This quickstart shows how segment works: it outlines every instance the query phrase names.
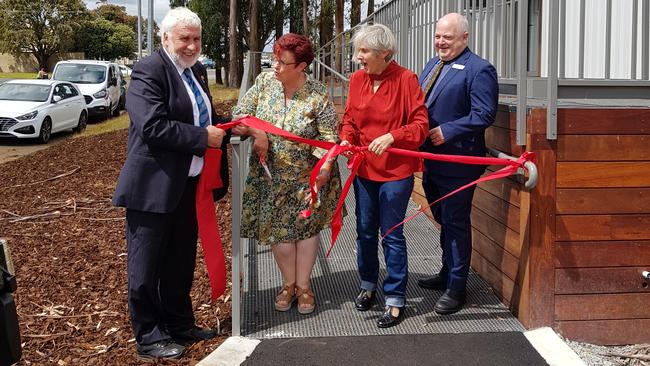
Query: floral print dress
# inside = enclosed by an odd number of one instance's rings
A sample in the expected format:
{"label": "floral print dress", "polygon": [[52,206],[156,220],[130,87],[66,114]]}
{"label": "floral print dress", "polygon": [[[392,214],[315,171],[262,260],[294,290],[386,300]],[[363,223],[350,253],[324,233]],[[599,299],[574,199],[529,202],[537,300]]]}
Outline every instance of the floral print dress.
{"label": "floral print dress", "polygon": [[[259,158],[255,151],[251,153],[248,175],[243,195],[241,236],[253,238],[263,245],[297,241],[310,238],[329,226],[341,192],[341,182],[337,164],[333,164],[330,179],[318,194],[320,203],[309,218],[305,219],[299,217],[300,212],[308,207],[305,198],[309,193],[309,179],[311,171],[321,157],[325,155],[325,150],[285,139],[268,133],[269,143],[267,162],[273,180],[268,178],[259,162]],[[255,83],[233,110],[233,115],[251,115],[266,121],[284,130],[304,138],[337,142],[337,116],[323,84],[309,77],[301,88],[296,91],[292,99],[286,103],[282,84],[277,80],[272,72],[263,72],[257,78]]]}

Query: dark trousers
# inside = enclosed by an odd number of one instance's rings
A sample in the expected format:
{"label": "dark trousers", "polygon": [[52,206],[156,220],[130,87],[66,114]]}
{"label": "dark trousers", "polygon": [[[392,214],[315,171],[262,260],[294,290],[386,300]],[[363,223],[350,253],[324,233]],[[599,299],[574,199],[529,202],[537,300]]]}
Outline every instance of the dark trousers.
{"label": "dark trousers", "polygon": [[[465,291],[467,279],[471,262],[472,242],[470,214],[471,214],[472,202],[475,186],[472,186],[445,199],[431,207],[434,218],[441,226],[440,240],[443,254],[442,259],[442,268],[439,273],[441,277],[447,279],[447,288],[456,291]],[[479,177],[453,177],[437,175],[425,172],[423,176],[423,188],[429,204],[450,192],[478,178]]]}
{"label": "dark trousers", "polygon": [[133,331],[138,344],[149,344],[170,338],[169,334],[193,327],[195,322],[190,294],[194,273],[197,248],[197,227],[195,203],[196,178],[191,178],[188,183],[178,206],[173,212],[161,214],[127,209],[126,216],[126,231],[128,258],[127,272],[128,276],[128,302]]}

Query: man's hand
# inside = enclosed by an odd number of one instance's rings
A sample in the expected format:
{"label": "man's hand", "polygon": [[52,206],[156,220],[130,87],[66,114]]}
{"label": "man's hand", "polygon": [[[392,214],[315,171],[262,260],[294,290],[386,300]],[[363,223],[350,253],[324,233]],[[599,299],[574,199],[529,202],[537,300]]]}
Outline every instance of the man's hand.
{"label": "man's hand", "polygon": [[224,136],[226,136],[226,131],[212,125],[210,125],[206,127],[208,134],[208,146],[213,148],[217,148],[221,147],[222,141]]}
{"label": "man's hand", "polygon": [[389,132],[373,140],[368,147],[368,151],[375,153],[376,155],[380,155],[390,147],[394,141],[393,137]]}
{"label": "man's hand", "polygon": [[[232,128],[232,130],[233,134],[241,136],[246,136],[251,134],[251,129],[247,126],[240,124]],[[248,115],[236,115],[238,116],[233,116],[233,121],[246,117],[248,117]]]}
{"label": "man's hand", "polygon": [[444,144],[445,142],[445,138],[441,130],[440,126],[434,128],[429,131],[429,137],[431,140],[434,146],[438,146]]}

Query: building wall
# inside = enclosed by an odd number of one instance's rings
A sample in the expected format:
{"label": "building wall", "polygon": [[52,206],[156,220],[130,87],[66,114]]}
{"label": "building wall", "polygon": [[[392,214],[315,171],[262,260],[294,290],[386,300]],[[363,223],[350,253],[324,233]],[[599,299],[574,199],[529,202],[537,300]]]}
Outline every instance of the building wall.
{"label": "building wall", "polygon": [[[0,72],[5,73],[27,73],[31,72],[36,73],[39,69],[37,60],[31,53],[26,53],[18,57],[8,54],[0,53]],[[59,60],[72,59],[84,59],[85,57],[84,52],[71,52],[69,53],[63,53],[52,56],[47,63],[48,67],[48,71],[52,71],[55,65]]]}

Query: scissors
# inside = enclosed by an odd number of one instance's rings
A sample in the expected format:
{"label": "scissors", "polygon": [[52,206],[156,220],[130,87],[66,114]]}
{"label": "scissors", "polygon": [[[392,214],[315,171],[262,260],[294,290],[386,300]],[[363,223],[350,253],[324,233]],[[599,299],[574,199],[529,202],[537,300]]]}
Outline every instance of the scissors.
{"label": "scissors", "polygon": [[269,179],[270,180],[272,180],[272,176],[270,171],[266,162],[266,159],[262,157],[261,156],[259,160],[260,162],[260,163],[263,168],[266,175]]}

